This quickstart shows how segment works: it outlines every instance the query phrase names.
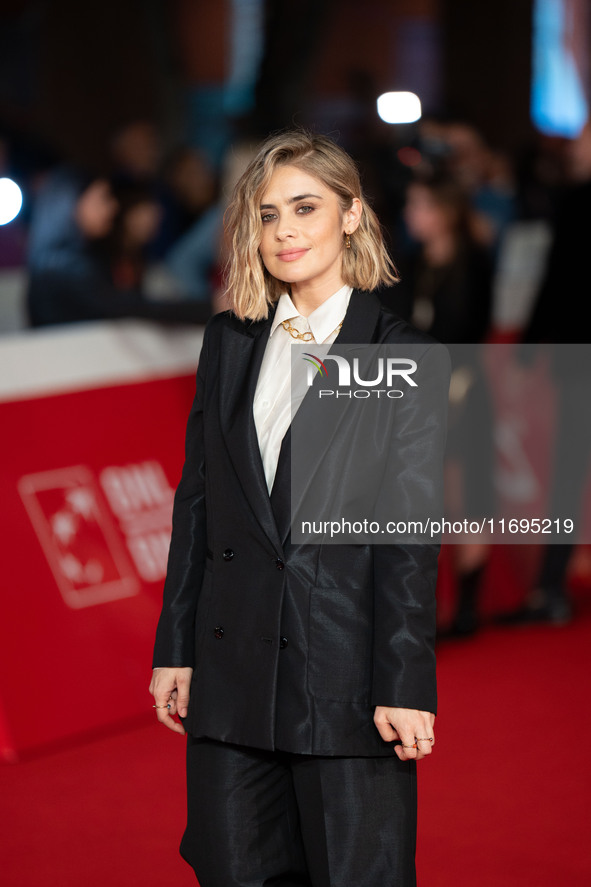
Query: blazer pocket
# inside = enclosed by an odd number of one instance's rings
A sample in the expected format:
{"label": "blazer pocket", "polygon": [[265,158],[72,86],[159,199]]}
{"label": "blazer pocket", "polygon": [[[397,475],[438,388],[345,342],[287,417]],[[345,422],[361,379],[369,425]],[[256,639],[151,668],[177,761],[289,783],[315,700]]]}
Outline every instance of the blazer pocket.
{"label": "blazer pocket", "polygon": [[309,618],[308,690],[314,697],[340,702],[369,702],[371,691],[371,671],[373,640],[373,591],[369,588],[349,588],[345,589],[316,587],[311,590]]}

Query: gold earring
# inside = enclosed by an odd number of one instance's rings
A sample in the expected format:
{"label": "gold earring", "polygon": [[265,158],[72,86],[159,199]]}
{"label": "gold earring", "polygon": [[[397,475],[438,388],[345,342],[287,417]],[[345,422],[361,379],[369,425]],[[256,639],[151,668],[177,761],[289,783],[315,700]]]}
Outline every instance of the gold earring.
{"label": "gold earring", "polygon": [[347,233],[346,235],[345,244],[346,249],[350,249],[351,247],[351,243],[350,234]]}

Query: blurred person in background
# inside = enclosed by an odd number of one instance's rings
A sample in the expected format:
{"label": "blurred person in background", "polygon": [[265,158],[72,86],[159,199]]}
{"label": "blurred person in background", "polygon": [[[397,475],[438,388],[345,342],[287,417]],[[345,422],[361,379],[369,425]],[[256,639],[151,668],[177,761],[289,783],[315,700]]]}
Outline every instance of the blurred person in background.
{"label": "blurred person in background", "polygon": [[[522,337],[523,343],[529,347],[520,351],[522,361],[531,360],[535,352],[545,349],[530,346],[547,344],[550,352],[550,365],[558,396],[553,463],[548,515],[553,516],[560,502],[564,516],[576,522],[580,518],[591,449],[591,375],[568,344],[580,343],[588,337],[580,325],[581,309],[588,276],[589,218],[591,211],[591,123],[588,122],[567,150],[567,164],[571,185],[565,192],[560,202],[553,225],[553,238],[544,279]],[[536,583],[523,608],[507,618],[516,622],[544,621],[559,625],[569,622],[572,617],[572,605],[568,593],[566,578],[574,543],[549,544],[545,549]]]}
{"label": "blurred person in background", "polygon": [[418,124],[417,147],[420,153],[420,160],[415,169],[416,174],[426,177],[445,177],[454,182],[465,194],[471,207],[471,229],[474,237],[487,247],[495,258],[504,233],[517,214],[517,188],[511,161],[508,156],[488,145],[480,132],[473,125],[427,117]]}
{"label": "blurred person in background", "polygon": [[552,221],[558,205],[571,176],[569,169],[569,149],[565,139],[535,133],[529,144],[525,145],[517,160],[516,169],[518,195],[519,219]]}
{"label": "blurred person in background", "polygon": [[221,258],[223,231],[223,218],[226,205],[225,201],[219,200],[207,209],[170,247],[163,256],[162,267],[167,271],[176,290],[186,298],[202,303],[211,303],[212,293],[217,289]]}
{"label": "blurred person in background", "polygon": [[[448,484],[448,490],[461,484],[460,502],[447,504],[460,512],[459,517],[474,519],[491,516],[493,503],[492,473],[493,459],[491,406],[489,393],[476,345],[484,341],[490,326],[492,291],[492,263],[488,249],[474,235],[473,212],[466,194],[456,181],[446,176],[436,175],[423,180],[419,179],[409,185],[403,219],[416,247],[400,262],[401,282],[393,292],[393,307],[414,324],[444,344],[469,346],[452,352],[453,371],[450,389],[450,411],[447,452],[447,472],[456,476]],[[489,546],[482,542],[465,542],[453,546],[453,558],[458,584],[457,607],[449,633],[463,635],[473,634],[478,625],[478,592],[488,558]],[[478,428],[479,438],[474,440],[474,428]]]}
{"label": "blurred person in background", "polygon": [[143,289],[147,263],[147,250],[156,235],[161,219],[161,207],[154,199],[150,191],[142,185],[120,187],[116,193],[118,208],[108,239],[109,258],[114,285],[121,290],[138,290]]}
{"label": "blurred person in background", "polygon": [[[201,153],[189,145],[180,145],[166,157],[158,132],[151,122],[138,120],[128,123],[115,133],[110,144],[112,179],[116,193],[123,196],[144,193],[143,211],[140,206],[132,213],[125,213],[127,227],[134,225],[133,216],[142,213],[146,222],[148,202],[152,208],[152,221],[157,213],[158,220],[149,238],[143,237],[140,251],[135,250],[135,259],[140,260],[145,272],[144,287],[153,299],[170,296],[179,300],[194,300],[203,306],[211,305],[217,287],[216,274],[218,269],[224,205],[217,199],[218,185],[213,171]],[[126,261],[123,255],[127,247],[118,238],[128,239],[124,226],[119,226],[112,240],[118,253],[117,260],[120,273],[126,263],[128,273],[133,260],[128,249]]]}
{"label": "blurred person in background", "polygon": [[[32,326],[126,317],[136,317],[169,322],[205,322],[211,313],[210,305],[178,301],[148,301],[135,283],[129,288],[118,286],[113,278],[112,255],[109,249],[109,237],[113,232],[120,207],[109,182],[101,178],[96,179],[62,168],[50,175],[38,193],[33,209],[29,233],[28,256],[29,282],[27,296],[28,315]],[[138,235],[138,228],[146,229],[146,214],[139,216],[136,208],[134,237]],[[148,210],[148,229],[155,214]]]}
{"label": "blurred person in background", "polygon": [[114,182],[118,184],[142,184],[147,187],[158,179],[162,161],[163,149],[158,131],[150,121],[144,120],[135,120],[125,124],[116,131],[111,138],[110,145],[110,152],[112,168],[110,173]]}
{"label": "blurred person in background", "polygon": [[500,151],[493,149],[474,126],[460,122],[446,125],[444,137],[449,150],[446,160],[447,172],[468,195],[473,211],[473,224],[480,240],[488,245],[492,253],[496,254],[501,239],[508,225],[515,218],[517,210],[515,181],[510,159]]}
{"label": "blurred person in background", "polygon": [[174,238],[181,236],[217,201],[218,187],[214,173],[203,154],[189,145],[180,145],[168,157],[163,168],[163,180],[168,189],[174,228]]}
{"label": "blurred person in background", "polygon": [[113,133],[108,146],[110,160],[108,174],[116,192],[142,188],[159,207],[159,223],[154,235],[146,246],[146,255],[151,262],[160,261],[179,235],[177,204],[177,199],[166,180],[165,169],[165,147],[159,131],[150,120],[129,120]]}
{"label": "blurred person in background", "polygon": [[404,211],[405,224],[414,245],[400,263],[403,273],[401,283],[391,292],[401,313],[411,318],[412,322],[444,343],[475,343],[483,341],[490,325],[492,264],[486,247],[474,234],[474,217],[464,190],[450,176],[436,175],[429,178],[416,180],[408,186]]}
{"label": "blurred person in background", "polygon": [[[168,250],[163,261],[163,265],[175,289],[187,298],[211,302],[213,293],[213,312],[225,310],[229,307],[222,288],[221,271],[229,256],[229,245],[224,242],[223,219],[233,188],[253,156],[254,146],[247,141],[234,146],[226,154],[222,168],[222,179],[217,200],[206,208]],[[197,181],[193,181],[193,207],[204,194]],[[184,163],[183,176],[177,180],[177,186],[186,178],[187,170]],[[193,178],[192,162],[188,171]]]}

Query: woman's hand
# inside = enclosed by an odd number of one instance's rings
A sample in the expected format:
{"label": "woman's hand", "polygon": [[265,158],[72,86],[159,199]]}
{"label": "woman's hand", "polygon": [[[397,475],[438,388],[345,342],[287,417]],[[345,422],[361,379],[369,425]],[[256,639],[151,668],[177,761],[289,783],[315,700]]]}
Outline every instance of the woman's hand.
{"label": "woman's hand", "polygon": [[419,760],[426,756],[431,754],[434,743],[434,727],[435,715],[431,713],[412,709],[376,706],[374,717],[374,722],[383,740],[389,742],[399,739],[402,744],[395,746],[395,751],[401,761]]}
{"label": "woman's hand", "polygon": [[174,720],[173,716],[177,714],[181,717],[186,717],[188,708],[191,681],[193,669],[189,667],[180,668],[171,668],[164,667],[154,669],[149,689],[154,698],[156,713],[159,721],[170,729],[182,735],[186,732],[182,724]]}

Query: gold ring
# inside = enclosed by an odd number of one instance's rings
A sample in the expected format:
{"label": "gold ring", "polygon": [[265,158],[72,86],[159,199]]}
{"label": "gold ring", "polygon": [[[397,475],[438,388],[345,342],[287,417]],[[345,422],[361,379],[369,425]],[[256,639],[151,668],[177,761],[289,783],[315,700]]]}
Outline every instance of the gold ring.
{"label": "gold ring", "polygon": [[416,743],[412,745],[406,745],[402,744],[403,749],[404,748],[411,749],[415,749],[417,748]]}
{"label": "gold ring", "polygon": [[171,707],[170,703],[165,705],[153,705],[152,707],[155,709],[163,709],[165,708],[170,709]]}
{"label": "gold ring", "polygon": [[434,742],[434,738],[432,737],[429,737],[425,738],[416,738],[416,741],[429,741],[432,743]]}

